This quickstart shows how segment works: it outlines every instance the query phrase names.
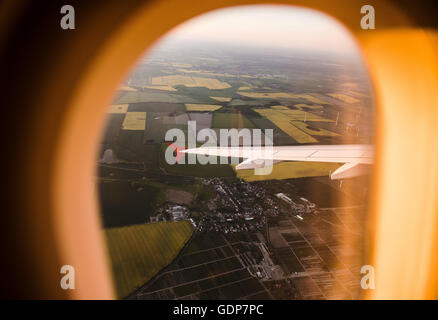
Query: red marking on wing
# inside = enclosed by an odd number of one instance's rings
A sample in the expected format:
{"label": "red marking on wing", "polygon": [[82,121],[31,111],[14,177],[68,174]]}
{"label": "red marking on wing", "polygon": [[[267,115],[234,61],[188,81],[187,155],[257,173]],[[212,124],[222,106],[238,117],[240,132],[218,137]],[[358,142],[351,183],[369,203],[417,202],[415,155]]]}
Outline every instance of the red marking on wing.
{"label": "red marking on wing", "polygon": [[168,146],[172,147],[175,151],[176,153],[176,161],[179,162],[184,155],[185,154],[183,154],[178,151],[186,150],[186,148],[184,148],[170,142],[168,142]]}

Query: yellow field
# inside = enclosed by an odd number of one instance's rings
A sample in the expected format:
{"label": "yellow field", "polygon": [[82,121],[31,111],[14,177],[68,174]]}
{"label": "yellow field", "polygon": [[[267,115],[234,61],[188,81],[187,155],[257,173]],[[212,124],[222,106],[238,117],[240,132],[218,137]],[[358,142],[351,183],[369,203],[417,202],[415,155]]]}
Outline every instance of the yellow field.
{"label": "yellow field", "polygon": [[203,104],[185,104],[187,112],[188,111],[214,111],[219,109],[223,106],[219,105]]}
{"label": "yellow field", "polygon": [[333,120],[323,118],[306,111],[298,110],[291,110],[283,106],[274,106],[268,109],[253,109],[258,113],[266,118],[276,125],[280,129],[299,143],[315,143],[319,141],[312,136],[336,136],[339,134],[323,129],[313,130],[309,128],[307,123],[302,121],[319,122],[333,122]]}
{"label": "yellow field", "polygon": [[232,98],[228,97],[215,97],[211,96],[210,98],[211,98],[218,101],[223,102],[227,102],[231,101]]}
{"label": "yellow field", "polygon": [[176,91],[178,90],[172,87],[173,86],[164,85],[160,86],[160,85],[155,86],[151,85],[152,86],[144,86],[144,88],[160,90],[171,91]]}
{"label": "yellow field", "polygon": [[281,92],[270,93],[270,92],[265,93],[253,92],[243,92],[239,90],[239,91],[236,92],[241,95],[252,98],[278,99],[295,99],[300,98],[305,99],[312,103],[323,104],[328,104],[327,102],[318,98],[311,96],[313,95],[307,94],[296,94]]}
{"label": "yellow field", "polygon": [[238,91],[242,91],[241,90],[243,91],[244,90],[251,90],[252,88],[248,86],[241,86],[243,87],[239,87]]}
{"label": "yellow field", "polygon": [[324,108],[324,107],[320,105],[316,105],[300,104],[295,104],[294,106],[300,109],[301,110],[303,110],[303,108],[314,109],[320,109]]}
{"label": "yellow field", "polygon": [[126,113],[128,108],[129,104],[117,104],[115,105],[110,105],[107,110],[107,113],[114,114],[122,114]]}
{"label": "yellow field", "polygon": [[360,101],[360,100],[350,96],[344,94],[336,93],[329,93],[326,95],[328,95],[335,98],[345,102],[348,103],[356,103]]}
{"label": "yellow field", "polygon": [[119,298],[123,298],[148,281],[162,269],[172,262],[190,238],[193,232],[191,224],[187,221],[181,221],[177,222],[169,222],[137,225],[115,228],[106,229],[105,234],[110,259],[114,276],[117,295]]}
{"label": "yellow field", "polygon": [[304,132],[291,124],[291,119],[276,110],[266,109],[253,109],[257,112],[272,122],[280,129],[291,137],[299,143],[315,143],[318,141],[310,135]]}
{"label": "yellow field", "polygon": [[334,122],[333,120],[324,118],[320,116],[313,114],[313,113],[301,110],[292,110],[284,106],[273,106],[269,109],[255,109],[253,110],[259,113],[259,114],[268,118],[273,115],[281,114],[279,115],[289,117],[289,120],[299,120],[303,121],[322,122]]}
{"label": "yellow field", "polygon": [[139,91],[136,89],[132,88],[128,86],[121,86],[117,89],[120,91]]}
{"label": "yellow field", "polygon": [[[253,181],[274,180],[280,180],[285,179],[309,177],[320,176],[324,176],[328,175],[336,170],[341,164],[334,163],[318,162],[279,162],[281,163],[274,164],[273,167],[272,173],[268,175],[254,175],[254,169],[242,170],[235,170],[237,177],[249,182]],[[235,169],[235,166],[232,167]]]}
{"label": "yellow field", "polygon": [[186,76],[178,75],[169,75],[171,76],[152,77],[152,85],[161,85],[170,86],[183,85],[189,87],[205,87],[209,89],[224,89],[232,87],[228,83],[220,81],[216,79],[212,78],[207,78]]}
{"label": "yellow field", "polygon": [[124,119],[122,126],[123,131],[124,130],[145,130],[146,128],[146,112],[127,112]]}
{"label": "yellow field", "polygon": [[315,138],[296,127],[291,124],[290,119],[287,118],[281,115],[274,115],[276,116],[266,117],[284,132],[294,139],[296,141],[299,143],[314,143],[319,142]]}

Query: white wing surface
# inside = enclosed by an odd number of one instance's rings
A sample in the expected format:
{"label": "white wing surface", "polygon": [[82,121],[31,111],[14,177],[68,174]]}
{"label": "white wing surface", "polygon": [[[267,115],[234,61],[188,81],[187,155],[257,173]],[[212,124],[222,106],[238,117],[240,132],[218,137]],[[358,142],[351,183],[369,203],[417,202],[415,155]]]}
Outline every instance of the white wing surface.
{"label": "white wing surface", "polygon": [[358,176],[368,173],[373,162],[373,149],[371,145],[308,145],[306,146],[299,146],[249,147],[205,147],[182,150],[181,152],[185,153],[224,157],[241,158],[247,159],[237,165],[236,169],[250,169],[261,168],[268,164],[271,165],[278,162],[285,161],[302,161],[343,163],[344,165],[331,174],[331,179],[343,179]]}

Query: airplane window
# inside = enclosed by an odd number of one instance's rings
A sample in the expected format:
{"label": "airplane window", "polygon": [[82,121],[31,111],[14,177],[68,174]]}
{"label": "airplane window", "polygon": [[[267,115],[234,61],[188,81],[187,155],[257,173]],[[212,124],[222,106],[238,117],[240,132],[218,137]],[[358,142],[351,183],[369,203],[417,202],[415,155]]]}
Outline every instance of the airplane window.
{"label": "airplane window", "polygon": [[98,173],[96,177],[105,236],[118,298],[143,299],[354,299],[362,298],[361,271],[367,250],[365,244],[369,182],[373,161],[373,94],[366,67],[354,39],[340,23],[325,14],[304,8],[265,5],[237,7],[219,10],[195,18],[173,29],[142,57],[117,90],[106,114],[107,120],[97,161]]}

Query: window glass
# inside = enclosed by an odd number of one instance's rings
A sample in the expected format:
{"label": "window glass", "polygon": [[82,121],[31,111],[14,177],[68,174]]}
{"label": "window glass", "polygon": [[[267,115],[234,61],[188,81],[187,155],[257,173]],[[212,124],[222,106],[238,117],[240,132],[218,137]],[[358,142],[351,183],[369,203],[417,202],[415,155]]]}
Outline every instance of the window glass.
{"label": "window glass", "polygon": [[363,264],[369,175],[373,161],[373,99],[369,78],[357,45],[346,29],[331,17],[309,9],[279,6],[248,6],[218,10],[195,18],[177,27],[166,35],[140,59],[128,77],[121,83],[107,112],[107,124],[102,136],[96,181],[98,188],[104,230],[118,296],[122,298],[149,299],[349,299],[361,297],[360,270]]}

